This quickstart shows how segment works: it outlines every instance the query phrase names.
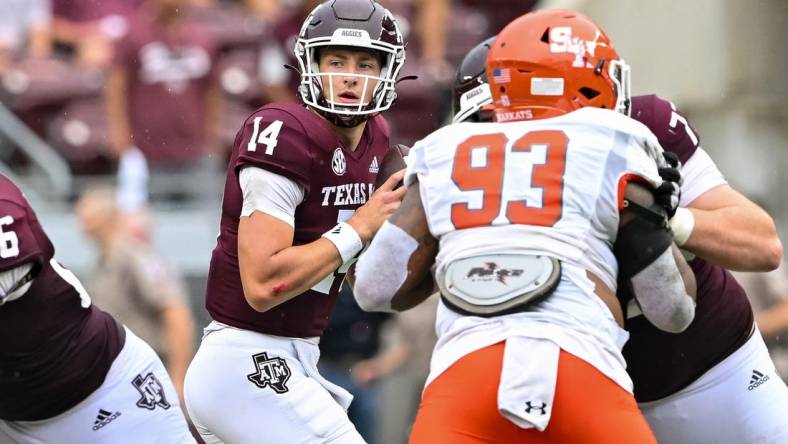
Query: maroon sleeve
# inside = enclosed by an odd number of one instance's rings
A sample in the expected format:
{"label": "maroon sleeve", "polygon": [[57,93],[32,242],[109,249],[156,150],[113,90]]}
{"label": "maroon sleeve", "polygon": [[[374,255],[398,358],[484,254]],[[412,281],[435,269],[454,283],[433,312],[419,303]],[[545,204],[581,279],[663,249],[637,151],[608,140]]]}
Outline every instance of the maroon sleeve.
{"label": "maroon sleeve", "polygon": [[244,166],[255,166],[286,177],[296,182],[304,188],[308,194],[310,186],[310,173],[313,155],[310,149],[309,139],[303,126],[297,118],[286,111],[276,108],[262,108],[250,116],[245,122],[236,140],[234,149],[239,153],[234,167],[237,172]]}
{"label": "maroon sleeve", "polygon": [[632,105],[631,116],[645,125],[656,135],[662,147],[667,151],[673,152],[678,156],[682,163],[686,163],[689,158],[693,155],[699,146],[699,139],[698,134],[681,111],[675,109],[670,102],[655,95],[645,95],[632,97]]}
{"label": "maroon sleeve", "polygon": [[18,203],[3,198],[0,203],[0,272],[12,269],[29,262],[41,262],[43,257],[42,250],[31,226],[29,213],[25,207]]}

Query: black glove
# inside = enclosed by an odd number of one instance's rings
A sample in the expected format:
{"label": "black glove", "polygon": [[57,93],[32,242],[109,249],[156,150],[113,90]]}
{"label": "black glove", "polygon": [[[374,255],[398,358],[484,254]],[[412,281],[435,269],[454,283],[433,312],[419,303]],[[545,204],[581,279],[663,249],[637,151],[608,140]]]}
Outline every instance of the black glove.
{"label": "black glove", "polygon": [[671,152],[663,152],[663,156],[665,160],[666,164],[658,168],[658,172],[663,181],[663,183],[653,191],[654,198],[656,203],[663,207],[667,214],[669,219],[673,217],[679,205],[681,194],[681,185],[683,180],[680,171],[681,163],[677,155]]}

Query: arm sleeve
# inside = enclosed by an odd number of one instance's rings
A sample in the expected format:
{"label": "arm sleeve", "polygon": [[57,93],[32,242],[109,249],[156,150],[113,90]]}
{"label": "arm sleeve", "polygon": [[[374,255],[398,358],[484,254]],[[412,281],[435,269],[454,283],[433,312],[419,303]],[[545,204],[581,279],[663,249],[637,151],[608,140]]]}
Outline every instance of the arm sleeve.
{"label": "arm sleeve", "polygon": [[248,217],[256,210],[277,218],[294,227],[294,217],[296,208],[303,200],[305,196],[303,187],[286,177],[255,167],[249,166],[242,169],[239,174],[239,180],[243,198],[241,217]]}
{"label": "arm sleeve", "polygon": [[683,181],[680,206],[685,207],[701,195],[707,191],[718,186],[727,184],[726,180],[709,155],[702,148],[698,148],[682,167],[681,172],[683,177]]}
{"label": "arm sleeve", "polygon": [[654,325],[661,330],[673,333],[679,333],[685,330],[693,321],[695,313],[695,301],[686,293],[683,280],[670,247],[655,260],[631,278],[632,287],[637,301],[645,317]]}
{"label": "arm sleeve", "polygon": [[281,109],[275,108],[263,108],[248,118],[236,139],[236,147],[238,154],[234,167],[239,172],[246,166],[254,166],[285,177],[295,182],[302,187],[305,193],[309,193],[312,159],[311,144],[304,127],[293,115]]}

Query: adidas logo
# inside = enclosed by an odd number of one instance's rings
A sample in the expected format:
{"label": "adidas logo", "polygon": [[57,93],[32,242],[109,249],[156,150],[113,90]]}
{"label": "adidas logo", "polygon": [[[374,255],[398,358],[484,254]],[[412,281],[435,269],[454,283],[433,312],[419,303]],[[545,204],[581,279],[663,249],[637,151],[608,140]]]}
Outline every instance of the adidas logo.
{"label": "adidas logo", "polygon": [[369,173],[373,173],[377,174],[379,171],[379,164],[377,158],[378,157],[373,157],[373,159],[370,165],[369,169]]}
{"label": "adidas logo", "polygon": [[770,379],[768,375],[765,375],[757,370],[753,370],[753,373],[751,377],[750,384],[748,387],[748,390],[751,391],[766,382]]}
{"label": "adidas logo", "polygon": [[342,228],[341,225],[336,225],[334,229],[332,229],[330,233],[333,234],[340,234]]}
{"label": "adidas logo", "polygon": [[97,416],[92,429],[93,431],[97,431],[107,425],[118,417],[121,416],[121,412],[112,413],[103,409],[100,409]]}

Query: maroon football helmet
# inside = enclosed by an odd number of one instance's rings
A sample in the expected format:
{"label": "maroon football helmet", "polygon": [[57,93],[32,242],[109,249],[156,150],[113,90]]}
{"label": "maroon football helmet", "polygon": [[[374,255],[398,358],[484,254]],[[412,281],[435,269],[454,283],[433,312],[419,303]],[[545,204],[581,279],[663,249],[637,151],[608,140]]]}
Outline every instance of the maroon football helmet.
{"label": "maroon football helmet", "polygon": [[481,112],[484,106],[493,104],[485,69],[485,65],[488,53],[496,37],[494,36],[485,40],[470,50],[463,59],[458,68],[453,86],[453,95],[454,123],[466,121],[479,121]]}
{"label": "maroon football helmet", "polygon": [[[393,16],[388,10],[373,0],[329,0],[317,6],[304,21],[294,49],[301,73],[301,81],[298,92],[303,102],[337,126],[350,127],[360,124],[375,114],[388,109],[396,99],[395,85],[399,72],[405,62],[405,43]],[[370,83],[377,82],[370,100],[366,103],[361,99],[357,105],[335,102],[329,99],[333,94],[326,94],[325,88],[332,88],[330,80],[333,74],[319,71],[319,49],[328,46],[377,51],[382,57],[380,76],[371,76],[360,74],[341,74],[345,76],[356,76],[363,84],[365,94]]]}

